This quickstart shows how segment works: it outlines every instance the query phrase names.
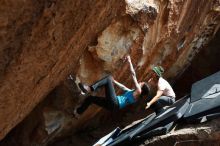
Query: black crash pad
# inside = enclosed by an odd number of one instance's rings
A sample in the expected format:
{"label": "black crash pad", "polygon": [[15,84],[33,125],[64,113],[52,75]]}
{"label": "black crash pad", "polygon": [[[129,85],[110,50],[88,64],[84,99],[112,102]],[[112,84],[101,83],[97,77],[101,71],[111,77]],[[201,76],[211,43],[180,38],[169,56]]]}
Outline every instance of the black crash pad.
{"label": "black crash pad", "polygon": [[218,94],[215,93],[219,93],[220,95],[220,71],[216,73],[199,81],[195,82],[192,86],[191,93],[191,102],[194,102],[201,99],[202,98],[215,98]]}
{"label": "black crash pad", "polygon": [[162,127],[172,122],[174,122],[181,118],[184,114],[189,105],[189,100],[191,99],[187,96],[177,101],[172,105],[165,110],[165,111],[158,115],[148,124],[143,123],[142,126],[135,130],[130,137],[132,138],[143,134],[150,131],[151,130],[156,129],[154,128]]}
{"label": "black crash pad", "polygon": [[129,145],[133,142],[136,142],[141,140],[139,139],[144,139],[153,137],[154,136],[164,135],[165,134],[169,132],[172,128],[174,124],[174,122],[172,122],[162,127],[159,127],[154,129],[150,131],[145,133],[142,135],[135,137],[135,139],[130,139],[129,134],[132,133],[132,130],[128,131],[124,133],[122,133],[108,145],[106,146],[120,146]]}
{"label": "black crash pad", "polygon": [[108,146],[124,145],[128,144],[129,143],[131,139],[130,138],[130,134],[132,134],[134,130],[138,128],[144,123],[146,124],[151,122],[156,116],[156,114],[154,113],[148,116],[143,120],[128,128],[123,129],[119,134]]}
{"label": "black crash pad", "polygon": [[141,135],[139,135],[135,137],[135,141],[141,139],[151,138],[151,137],[155,136],[164,135],[168,133],[173,127],[175,125],[174,122],[172,122],[164,126],[159,127],[155,129],[151,130],[148,132],[144,133]]}
{"label": "black crash pad", "polygon": [[218,117],[220,114],[220,72],[218,72],[208,77],[197,82],[192,85],[191,93],[191,97],[190,104],[183,117],[186,121],[191,122],[201,122],[214,118]]}
{"label": "black crash pad", "polygon": [[125,130],[122,130],[119,134],[113,141],[113,142],[108,145],[109,146],[122,145],[126,144],[131,141],[142,138],[146,138],[154,136],[159,135],[165,134],[170,131],[172,126],[173,126],[174,122],[181,118],[185,112],[189,105],[189,101],[190,99],[189,97],[185,97],[179,100],[171,106],[169,107],[163,112],[157,115],[154,113],[149,116],[141,122]]}
{"label": "black crash pad", "polygon": [[115,129],[111,132],[105,136],[103,137],[99,140],[92,146],[95,146],[100,145],[105,146],[113,141],[113,138],[114,140],[116,136],[117,137],[121,130],[118,126],[116,129]]}

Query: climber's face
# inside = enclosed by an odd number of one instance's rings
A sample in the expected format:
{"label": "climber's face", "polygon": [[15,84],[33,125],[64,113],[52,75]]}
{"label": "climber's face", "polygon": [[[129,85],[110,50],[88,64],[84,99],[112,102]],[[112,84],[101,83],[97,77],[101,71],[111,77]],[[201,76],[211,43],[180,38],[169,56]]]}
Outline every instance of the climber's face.
{"label": "climber's face", "polygon": [[148,81],[148,83],[152,83],[150,84],[154,83],[157,83],[157,78],[158,78],[156,73],[154,71],[150,71],[149,73],[149,77],[150,77]]}

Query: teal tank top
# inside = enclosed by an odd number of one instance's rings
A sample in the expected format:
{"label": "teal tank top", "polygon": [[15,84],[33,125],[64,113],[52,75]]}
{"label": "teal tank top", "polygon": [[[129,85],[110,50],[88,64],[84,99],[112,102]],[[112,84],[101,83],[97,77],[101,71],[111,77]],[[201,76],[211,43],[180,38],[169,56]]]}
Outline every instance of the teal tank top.
{"label": "teal tank top", "polygon": [[131,91],[126,91],[124,94],[117,96],[118,101],[119,105],[120,110],[121,109],[130,104],[132,104],[136,102],[134,96],[133,98],[133,94],[134,90],[129,90]]}

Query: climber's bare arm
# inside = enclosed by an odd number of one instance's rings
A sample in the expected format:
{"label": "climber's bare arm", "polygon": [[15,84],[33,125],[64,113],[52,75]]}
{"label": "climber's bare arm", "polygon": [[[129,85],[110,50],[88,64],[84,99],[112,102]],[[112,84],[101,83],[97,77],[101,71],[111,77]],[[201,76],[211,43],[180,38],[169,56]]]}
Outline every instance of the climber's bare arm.
{"label": "climber's bare arm", "polygon": [[145,108],[146,109],[147,109],[154,103],[158,100],[158,98],[162,96],[163,94],[163,90],[157,90],[157,92],[155,96],[154,96],[150,102],[148,102]]}
{"label": "climber's bare arm", "polygon": [[149,103],[151,104],[149,105],[151,105],[157,101],[159,97],[161,97],[163,93],[163,90],[158,90],[156,94]]}
{"label": "climber's bare arm", "polygon": [[128,91],[132,89],[130,89],[124,85],[113,79],[113,82],[121,89],[125,91]]}
{"label": "climber's bare arm", "polygon": [[135,94],[140,95],[141,93],[141,88],[137,80],[135,71],[132,64],[130,56],[127,56],[126,59],[128,61],[130,70],[132,77],[133,81],[135,85],[136,91],[135,89]]}

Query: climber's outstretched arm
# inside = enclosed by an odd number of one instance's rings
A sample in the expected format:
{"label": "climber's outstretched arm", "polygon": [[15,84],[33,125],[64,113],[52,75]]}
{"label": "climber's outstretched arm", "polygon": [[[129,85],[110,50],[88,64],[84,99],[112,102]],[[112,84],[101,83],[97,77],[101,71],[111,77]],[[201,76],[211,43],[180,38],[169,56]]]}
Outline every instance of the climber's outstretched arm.
{"label": "climber's outstretched arm", "polygon": [[131,72],[132,78],[135,85],[136,90],[134,91],[138,94],[141,94],[141,88],[137,80],[135,71],[132,64],[130,56],[127,56],[126,59],[128,61],[130,70]]}
{"label": "climber's outstretched arm", "polygon": [[121,89],[125,91],[127,91],[132,90],[128,88],[124,85],[113,79],[113,82]]}

